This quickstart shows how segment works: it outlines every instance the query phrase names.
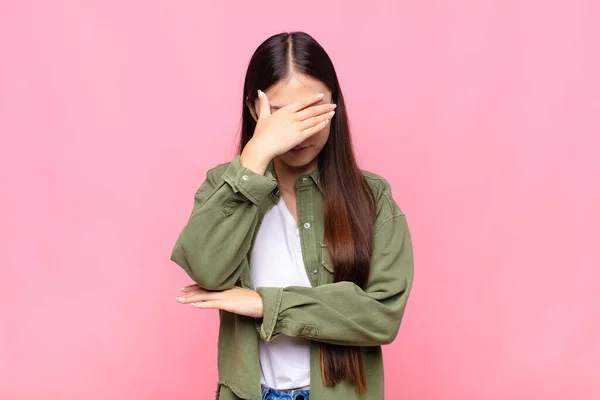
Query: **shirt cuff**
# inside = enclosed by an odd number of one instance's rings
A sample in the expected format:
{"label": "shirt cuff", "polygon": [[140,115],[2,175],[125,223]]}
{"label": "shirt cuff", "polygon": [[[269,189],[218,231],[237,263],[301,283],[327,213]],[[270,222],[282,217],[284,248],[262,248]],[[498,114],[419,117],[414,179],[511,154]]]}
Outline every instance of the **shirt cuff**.
{"label": "shirt cuff", "polygon": [[279,287],[259,287],[254,290],[262,297],[264,314],[263,318],[257,319],[255,321],[256,328],[261,338],[269,343],[271,341],[277,336],[278,332],[275,332],[275,326],[278,318],[283,294],[283,288]]}
{"label": "shirt cuff", "polygon": [[277,185],[276,179],[259,174],[247,168],[242,166],[240,155],[236,155],[229,165],[223,176],[224,180],[229,183],[235,193],[240,192],[257,206],[271,191],[273,191]]}

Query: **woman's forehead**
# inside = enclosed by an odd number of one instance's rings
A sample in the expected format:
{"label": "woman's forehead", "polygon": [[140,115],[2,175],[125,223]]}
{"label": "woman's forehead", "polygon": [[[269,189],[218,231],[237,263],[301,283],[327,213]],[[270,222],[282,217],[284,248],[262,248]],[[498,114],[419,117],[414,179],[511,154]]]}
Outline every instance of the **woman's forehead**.
{"label": "woman's forehead", "polygon": [[304,101],[310,99],[314,94],[321,93],[325,94],[325,100],[329,98],[329,92],[326,86],[321,82],[309,77],[293,78],[278,82],[266,91],[270,104],[278,109],[288,104]]}

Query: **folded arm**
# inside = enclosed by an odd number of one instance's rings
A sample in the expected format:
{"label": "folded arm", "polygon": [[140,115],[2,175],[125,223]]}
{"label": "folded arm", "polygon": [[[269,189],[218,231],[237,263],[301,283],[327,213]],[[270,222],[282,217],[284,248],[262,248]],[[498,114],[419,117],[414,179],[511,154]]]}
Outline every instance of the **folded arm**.
{"label": "folded arm", "polygon": [[302,337],[333,344],[367,346],[381,345],[391,343],[397,335],[412,285],[414,272],[412,242],[404,214],[398,214],[389,217],[375,232],[368,286],[364,290],[352,282],[344,281],[312,287],[291,286],[287,287],[258,287],[257,291],[263,299],[264,317],[256,320],[256,327],[263,340],[271,341],[279,334]]}

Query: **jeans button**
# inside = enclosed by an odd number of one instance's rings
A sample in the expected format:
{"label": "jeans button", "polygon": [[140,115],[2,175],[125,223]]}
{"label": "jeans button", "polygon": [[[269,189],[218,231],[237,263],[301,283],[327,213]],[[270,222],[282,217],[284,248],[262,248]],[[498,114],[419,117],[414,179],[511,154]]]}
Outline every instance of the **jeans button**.
{"label": "jeans button", "polygon": [[296,398],[293,400],[304,400],[304,396],[301,394],[298,395],[294,397]]}

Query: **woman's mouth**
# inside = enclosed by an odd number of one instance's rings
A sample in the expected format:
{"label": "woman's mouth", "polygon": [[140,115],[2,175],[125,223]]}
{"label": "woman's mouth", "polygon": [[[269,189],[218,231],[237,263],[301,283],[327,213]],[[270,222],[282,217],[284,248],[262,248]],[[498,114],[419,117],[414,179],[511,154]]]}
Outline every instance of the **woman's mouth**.
{"label": "woman's mouth", "polygon": [[310,146],[305,146],[303,147],[297,147],[290,150],[291,153],[294,154],[298,154],[302,152]]}

